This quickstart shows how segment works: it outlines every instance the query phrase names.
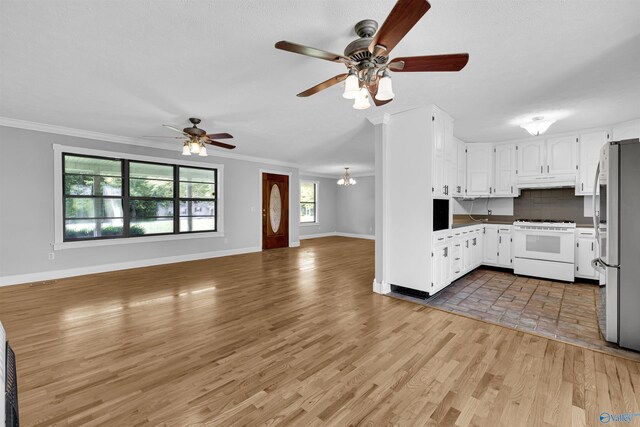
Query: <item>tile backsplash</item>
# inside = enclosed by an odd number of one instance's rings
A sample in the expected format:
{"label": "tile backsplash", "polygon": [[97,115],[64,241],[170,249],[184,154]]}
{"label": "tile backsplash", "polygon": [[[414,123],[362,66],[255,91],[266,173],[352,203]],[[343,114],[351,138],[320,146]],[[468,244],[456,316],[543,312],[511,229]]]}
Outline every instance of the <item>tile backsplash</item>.
{"label": "tile backsplash", "polygon": [[[575,192],[574,188],[559,188],[555,189],[526,189],[521,191],[521,196],[513,199],[513,215],[494,215],[490,216],[484,215],[474,215],[474,218],[496,220],[507,222],[511,222],[517,219],[533,219],[542,220],[546,219],[557,220],[571,220],[580,225],[589,226],[592,222],[592,218],[584,216],[584,204],[583,197],[579,196],[575,196]],[[454,215],[454,222],[465,222],[469,217],[466,215]]]}

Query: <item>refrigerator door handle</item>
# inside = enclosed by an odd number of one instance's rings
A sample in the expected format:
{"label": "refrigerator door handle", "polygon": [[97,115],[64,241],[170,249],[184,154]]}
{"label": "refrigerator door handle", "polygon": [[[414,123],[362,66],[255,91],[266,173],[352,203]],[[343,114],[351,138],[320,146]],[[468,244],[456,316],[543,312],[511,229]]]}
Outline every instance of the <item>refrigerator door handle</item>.
{"label": "refrigerator door handle", "polygon": [[597,196],[597,192],[599,188],[600,163],[600,160],[597,165],[596,170],[593,191],[592,204],[593,216],[593,220],[596,242],[600,243],[600,238],[599,227],[600,218],[599,218],[596,206]]}

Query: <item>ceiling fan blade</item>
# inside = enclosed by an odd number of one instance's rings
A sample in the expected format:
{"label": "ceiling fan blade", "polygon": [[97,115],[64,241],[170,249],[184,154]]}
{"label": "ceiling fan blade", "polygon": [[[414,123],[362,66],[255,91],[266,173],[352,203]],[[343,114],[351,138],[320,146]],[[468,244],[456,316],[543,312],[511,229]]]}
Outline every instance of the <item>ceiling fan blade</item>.
{"label": "ceiling fan blade", "polygon": [[344,73],[335,76],[327,80],[304,91],[296,95],[299,97],[307,97],[330,87],[346,79],[347,75],[348,74]]}
{"label": "ceiling fan blade", "polygon": [[228,144],[221,142],[208,139],[204,139],[203,142],[204,142],[211,145],[227,149],[233,149],[237,147],[234,145]]}
{"label": "ceiling fan blade", "polygon": [[276,49],[287,51],[334,62],[339,62],[349,64],[356,64],[356,62],[342,55],[332,53],[322,50],[286,41],[280,41],[275,44]]}
{"label": "ceiling fan blade", "polygon": [[217,133],[215,134],[207,134],[206,137],[208,137],[210,139],[229,139],[234,137],[228,133]]}
{"label": "ceiling fan blade", "polygon": [[374,36],[369,48],[374,57],[386,53],[388,54],[432,6],[425,0],[398,0],[396,4],[378,31]]}
{"label": "ceiling fan blade", "polygon": [[376,82],[371,82],[369,86],[368,87],[369,94],[371,99],[376,106],[381,106],[386,104],[392,101],[393,99],[394,98],[387,100],[382,101],[376,99],[375,96],[377,94],[378,88],[378,80],[374,81]]}
{"label": "ceiling fan blade", "polygon": [[458,54],[436,55],[427,56],[401,57],[393,59],[389,64],[388,68],[395,72],[438,72],[459,71],[465,67],[469,59],[469,54],[464,53]]}
{"label": "ceiling fan blade", "polygon": [[163,136],[142,136],[142,138],[161,138],[178,139],[184,139],[184,135],[183,137]]}
{"label": "ceiling fan blade", "polygon": [[185,132],[181,129],[176,128],[176,127],[164,124],[162,126],[166,127],[179,133],[185,135]]}

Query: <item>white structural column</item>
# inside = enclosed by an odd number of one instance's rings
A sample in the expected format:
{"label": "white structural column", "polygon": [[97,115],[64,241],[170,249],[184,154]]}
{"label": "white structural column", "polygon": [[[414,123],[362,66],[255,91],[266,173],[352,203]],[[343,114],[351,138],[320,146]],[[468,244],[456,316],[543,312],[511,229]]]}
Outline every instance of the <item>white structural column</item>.
{"label": "white structural column", "polygon": [[387,136],[387,126],[390,117],[388,113],[385,113],[379,117],[368,119],[374,126],[375,164],[375,276],[373,282],[373,291],[382,294],[390,292],[390,287],[384,280],[384,256],[383,258],[384,232],[385,228],[384,223],[384,162],[385,158],[384,153]]}

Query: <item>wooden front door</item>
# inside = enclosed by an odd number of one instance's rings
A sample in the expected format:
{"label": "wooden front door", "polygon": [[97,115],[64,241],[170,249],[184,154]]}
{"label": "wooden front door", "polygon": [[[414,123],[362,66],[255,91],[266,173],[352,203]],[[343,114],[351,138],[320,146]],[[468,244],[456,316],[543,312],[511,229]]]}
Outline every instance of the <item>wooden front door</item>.
{"label": "wooden front door", "polygon": [[289,177],[285,175],[263,173],[262,178],[262,245],[263,249],[268,249],[284,247],[288,247],[289,241],[289,220],[288,187]]}

